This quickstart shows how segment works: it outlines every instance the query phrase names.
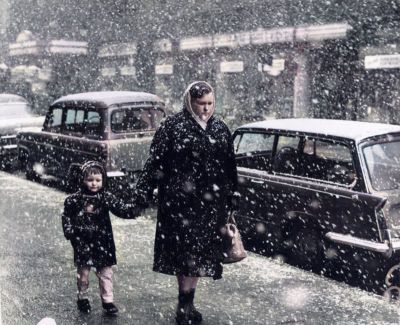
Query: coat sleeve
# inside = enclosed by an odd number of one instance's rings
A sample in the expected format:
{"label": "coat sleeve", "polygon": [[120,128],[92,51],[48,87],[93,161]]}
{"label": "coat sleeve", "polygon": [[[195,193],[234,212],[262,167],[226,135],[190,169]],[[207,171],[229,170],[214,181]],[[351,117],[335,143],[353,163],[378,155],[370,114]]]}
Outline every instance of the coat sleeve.
{"label": "coat sleeve", "polygon": [[154,135],[150,149],[150,154],[140,175],[137,182],[135,194],[135,201],[140,205],[146,206],[148,202],[151,198],[154,190],[158,185],[159,181],[161,181],[166,171],[165,169],[166,163],[168,159],[167,155],[170,148],[170,138],[167,129],[168,118],[159,128]]}
{"label": "coat sleeve", "polygon": [[74,207],[74,203],[72,198],[73,197],[69,196],[65,199],[64,204],[64,209],[62,215],[62,224],[64,235],[67,240],[71,240],[75,235],[76,237],[76,228],[73,222],[74,220],[73,216],[75,211]]}
{"label": "coat sleeve", "polygon": [[106,192],[105,195],[104,200],[107,207],[115,216],[125,219],[132,219],[137,218],[140,214],[142,209],[139,206],[132,202],[124,202],[122,199],[118,198],[114,195],[112,193]]}

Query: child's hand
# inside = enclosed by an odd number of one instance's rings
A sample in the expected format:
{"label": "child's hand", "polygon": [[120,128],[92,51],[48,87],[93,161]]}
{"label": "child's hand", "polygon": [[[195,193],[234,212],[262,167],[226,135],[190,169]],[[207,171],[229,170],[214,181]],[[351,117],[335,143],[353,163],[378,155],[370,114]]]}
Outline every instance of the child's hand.
{"label": "child's hand", "polygon": [[136,206],[132,207],[129,213],[132,219],[134,219],[140,216],[141,215],[143,210],[145,210],[140,207],[141,206],[135,205]]}

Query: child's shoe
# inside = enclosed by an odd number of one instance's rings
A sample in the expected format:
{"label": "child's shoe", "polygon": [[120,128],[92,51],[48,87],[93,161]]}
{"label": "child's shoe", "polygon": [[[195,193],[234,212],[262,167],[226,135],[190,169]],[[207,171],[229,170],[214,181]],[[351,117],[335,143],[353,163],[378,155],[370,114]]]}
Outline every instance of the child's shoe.
{"label": "child's shoe", "polygon": [[104,303],[103,301],[102,306],[104,310],[105,314],[109,315],[113,315],[117,314],[119,310],[118,309],[114,304],[115,303]]}
{"label": "child's shoe", "polygon": [[85,313],[90,313],[91,309],[91,307],[88,299],[78,299],[77,302],[78,310]]}

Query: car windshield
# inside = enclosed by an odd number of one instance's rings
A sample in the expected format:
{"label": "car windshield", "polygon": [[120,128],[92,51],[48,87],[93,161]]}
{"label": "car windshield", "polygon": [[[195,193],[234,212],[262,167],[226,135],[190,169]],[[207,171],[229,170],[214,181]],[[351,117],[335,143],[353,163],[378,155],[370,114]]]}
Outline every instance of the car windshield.
{"label": "car windshield", "polygon": [[394,141],[374,144],[366,147],[363,150],[364,157],[366,162],[372,187],[378,191],[391,190],[400,188],[400,140],[398,139]]}
{"label": "car windshield", "polygon": [[29,107],[26,103],[20,102],[10,102],[6,103],[0,103],[0,120],[9,119],[26,117],[30,117],[34,114],[30,113]]}
{"label": "car windshield", "polygon": [[149,130],[156,130],[164,116],[164,112],[161,110],[153,107],[143,108],[131,108],[127,107],[113,112],[111,119],[111,130],[116,133],[120,133],[140,131]]}

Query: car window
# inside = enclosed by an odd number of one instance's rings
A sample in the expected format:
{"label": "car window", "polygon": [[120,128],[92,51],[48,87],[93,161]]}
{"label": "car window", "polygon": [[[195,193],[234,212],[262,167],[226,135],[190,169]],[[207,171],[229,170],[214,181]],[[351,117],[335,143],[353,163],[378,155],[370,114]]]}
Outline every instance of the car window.
{"label": "car window", "polygon": [[274,140],[274,136],[270,134],[260,133],[244,133],[234,138],[234,143],[235,149],[235,153],[238,154],[248,153],[262,151],[272,151]]}
{"label": "car window", "polygon": [[265,171],[270,171],[275,135],[271,134],[257,132],[247,132],[243,133],[240,133],[235,136],[234,142],[234,146],[236,157],[237,166]]}
{"label": "car window", "polygon": [[78,109],[68,109],[66,113],[65,128],[66,131],[73,132],[83,132],[84,114],[85,114],[84,110]]}
{"label": "car window", "polygon": [[293,175],[302,176],[301,162],[300,157],[298,151],[299,144],[301,139],[299,136],[293,136],[279,135],[278,140],[277,146],[276,153],[273,160],[273,172],[276,173],[290,174]]}
{"label": "car window", "polygon": [[342,143],[333,141],[313,139],[306,139],[305,142],[302,158],[302,163],[304,176],[336,183],[347,185],[352,184],[356,179],[355,174],[355,170],[352,159],[352,154],[350,148],[346,145]]}
{"label": "car window", "polygon": [[363,149],[364,156],[368,170],[370,180],[373,188],[378,191],[397,189],[400,187],[400,140],[390,142],[380,143],[368,146]]}
{"label": "car window", "polygon": [[164,117],[164,112],[160,110],[153,107],[145,108],[131,108],[127,107],[127,108],[120,109],[113,112],[111,118],[111,130],[116,133],[134,132],[137,131],[153,130],[157,129],[161,121]]}
{"label": "car window", "polygon": [[288,136],[280,135],[279,134],[277,147],[276,151],[278,152],[284,147],[290,147],[294,149],[298,149],[299,144],[300,140],[300,137],[292,136]]}
{"label": "car window", "polygon": [[94,136],[97,138],[101,136],[102,127],[101,118],[99,112],[93,111],[88,111],[87,113],[87,117],[85,127],[85,134],[89,136]]}
{"label": "car window", "polygon": [[61,108],[56,108],[52,110],[48,116],[46,122],[46,129],[54,130],[58,130],[60,127],[62,123],[62,119],[63,111]]}

